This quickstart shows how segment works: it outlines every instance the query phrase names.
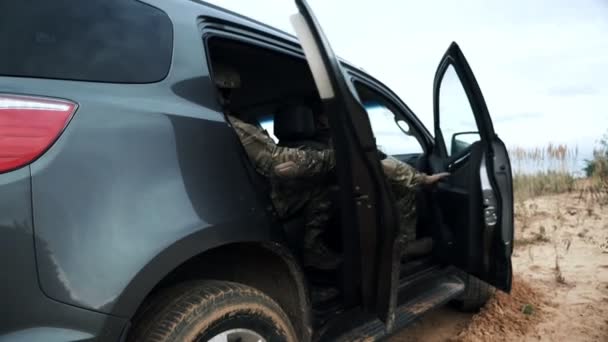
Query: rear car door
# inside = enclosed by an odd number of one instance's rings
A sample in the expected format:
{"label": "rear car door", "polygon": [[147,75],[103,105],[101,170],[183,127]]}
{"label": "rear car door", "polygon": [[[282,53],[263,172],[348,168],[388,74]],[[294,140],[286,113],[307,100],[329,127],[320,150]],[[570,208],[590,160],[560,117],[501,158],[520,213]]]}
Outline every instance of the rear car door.
{"label": "rear car door", "polygon": [[442,59],[435,75],[434,86],[435,147],[430,159],[434,172],[447,171],[452,175],[437,187],[435,197],[441,216],[440,231],[444,257],[469,273],[504,291],[510,291],[512,274],[511,261],[513,234],[513,200],[511,166],[505,145],[495,133],[489,112],[477,82],[462,52],[456,43],[452,43]]}
{"label": "rear car door", "polygon": [[387,322],[394,309],[400,251],[395,242],[398,226],[393,204],[380,163],[374,137],[366,111],[357,96],[353,84],[345,76],[345,72],[333,52],[310,8],[305,0],[296,0],[299,12],[291,17],[292,23],[302,46],[329,119],[336,153],[336,170],[338,175],[340,190],[341,219],[343,234],[344,257],[343,274],[343,293],[346,306],[354,307],[359,304],[367,311]]}

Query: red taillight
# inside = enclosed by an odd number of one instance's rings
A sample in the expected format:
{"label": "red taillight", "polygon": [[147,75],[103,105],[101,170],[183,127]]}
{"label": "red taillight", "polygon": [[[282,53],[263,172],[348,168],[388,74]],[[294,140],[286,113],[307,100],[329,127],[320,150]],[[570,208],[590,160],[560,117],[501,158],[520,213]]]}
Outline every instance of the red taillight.
{"label": "red taillight", "polygon": [[65,127],[77,107],[75,103],[69,101],[28,96],[0,94],[0,172],[6,172],[28,164],[45,152],[48,148],[58,137]]}

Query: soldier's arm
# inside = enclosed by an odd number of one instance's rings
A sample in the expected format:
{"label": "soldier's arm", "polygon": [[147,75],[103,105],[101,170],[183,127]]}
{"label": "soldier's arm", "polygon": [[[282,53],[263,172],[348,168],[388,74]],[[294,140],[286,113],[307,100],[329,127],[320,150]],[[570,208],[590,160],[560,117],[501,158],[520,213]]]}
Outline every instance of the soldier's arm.
{"label": "soldier's arm", "polygon": [[255,167],[257,172],[268,178],[272,176],[274,163],[273,158],[273,154],[277,147],[274,141],[260,129],[237,118],[229,115],[228,117],[240,141],[243,146],[248,157]]}
{"label": "soldier's arm", "polygon": [[310,178],[314,177],[325,176],[335,168],[335,158],[334,151],[329,149],[319,151],[315,150],[308,150],[276,146],[273,156],[274,171],[275,175],[281,178],[287,179]]}
{"label": "soldier's arm", "polygon": [[419,172],[408,164],[400,161],[392,157],[388,157],[381,161],[384,173],[389,181],[405,187],[412,188],[425,183],[426,174]]}
{"label": "soldier's arm", "polygon": [[385,173],[389,181],[395,184],[398,184],[403,187],[412,188],[419,185],[428,185],[433,184],[449,175],[449,173],[441,173],[430,175],[420,172],[408,164],[389,156],[381,162]]}
{"label": "soldier's arm", "polygon": [[329,173],[335,166],[334,150],[324,150],[320,151],[283,147],[279,146],[259,128],[244,122],[236,117],[228,116],[249,158],[254,164],[258,172],[267,177],[271,177],[275,176],[286,179],[291,179],[323,176]]}

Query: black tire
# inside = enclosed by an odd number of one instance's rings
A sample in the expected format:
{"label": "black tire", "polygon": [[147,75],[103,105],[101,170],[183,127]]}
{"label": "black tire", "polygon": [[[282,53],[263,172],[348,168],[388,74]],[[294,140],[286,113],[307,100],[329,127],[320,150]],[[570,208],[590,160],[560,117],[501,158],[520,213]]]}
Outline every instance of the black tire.
{"label": "black tire", "polygon": [[483,281],[473,276],[467,274],[465,277],[465,292],[458,299],[453,301],[453,305],[458,309],[465,312],[474,312],[478,311],[487,303],[490,298],[492,298],[495,292],[495,288]]}
{"label": "black tire", "polygon": [[128,341],[156,342],[207,341],[213,337],[224,332],[238,329],[256,333],[267,341],[279,341],[296,342],[297,338],[292,325],[286,315],[276,302],[261,292],[251,287],[236,283],[220,281],[196,281],[183,284],[157,294],[136,319],[134,325],[129,334]]}

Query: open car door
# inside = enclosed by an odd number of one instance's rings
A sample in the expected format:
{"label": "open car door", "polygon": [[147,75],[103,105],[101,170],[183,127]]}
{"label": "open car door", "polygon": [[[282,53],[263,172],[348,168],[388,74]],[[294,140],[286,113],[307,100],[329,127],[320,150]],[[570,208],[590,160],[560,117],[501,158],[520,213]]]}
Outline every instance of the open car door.
{"label": "open car door", "polygon": [[488,109],[477,82],[462,52],[456,43],[452,43],[441,61],[435,76],[434,92],[435,147],[430,159],[433,172],[447,171],[452,175],[438,185],[435,199],[439,205],[441,221],[440,225],[442,245],[447,260],[469,273],[506,292],[510,292],[512,272],[511,261],[513,234],[513,200],[511,166],[505,145],[495,133]]}
{"label": "open car door", "polygon": [[295,0],[300,13],[292,15],[291,20],[303,49],[330,123],[336,156],[336,168],[340,190],[342,241],[344,251],[343,276],[343,296],[347,307],[362,306],[364,310],[373,314],[389,325],[395,305],[400,253],[396,240],[398,226],[393,203],[384,177],[371,127],[366,110],[360,102],[350,81],[346,78],[339,61],[334,54],[310,8],[305,0]]}

